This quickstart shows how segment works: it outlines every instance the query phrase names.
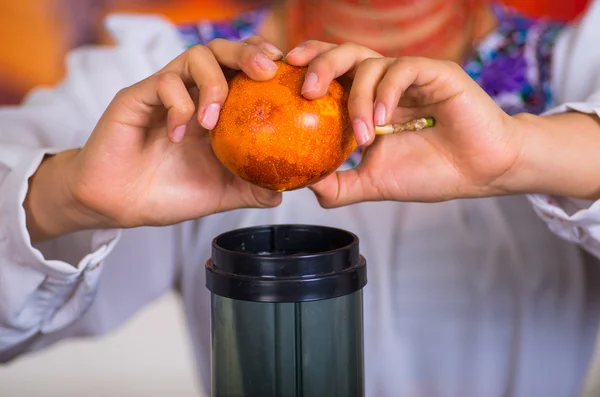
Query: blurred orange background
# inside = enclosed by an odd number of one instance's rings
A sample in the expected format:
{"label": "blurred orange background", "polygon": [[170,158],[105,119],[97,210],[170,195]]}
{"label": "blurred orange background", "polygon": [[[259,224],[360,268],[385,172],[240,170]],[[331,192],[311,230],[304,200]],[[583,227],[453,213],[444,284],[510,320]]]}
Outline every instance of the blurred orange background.
{"label": "blurred orange background", "polygon": [[[80,45],[102,41],[101,21],[104,15],[113,12],[127,12],[160,13],[176,22],[180,22],[208,18],[223,18],[255,5],[262,0],[235,1],[231,0],[19,0],[0,0],[0,37],[5,37],[0,42],[0,104],[17,103],[32,86],[54,84],[64,74],[64,56],[70,49]],[[541,2],[537,0],[504,0],[504,3],[517,8],[528,14],[536,16],[549,16],[565,20],[576,18],[585,8],[589,0],[574,0],[559,2]]]}

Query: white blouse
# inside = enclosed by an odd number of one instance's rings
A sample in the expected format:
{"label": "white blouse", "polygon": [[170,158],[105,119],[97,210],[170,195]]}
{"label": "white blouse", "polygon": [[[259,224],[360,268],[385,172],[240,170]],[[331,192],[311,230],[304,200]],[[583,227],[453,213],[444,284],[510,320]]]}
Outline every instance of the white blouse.
{"label": "white blouse", "polygon": [[[333,210],[323,210],[309,190],[285,193],[281,207],[267,210],[249,209],[233,211],[169,227],[79,232],[32,246],[26,228],[23,206],[28,180],[46,154],[83,145],[101,114],[118,90],[150,75],[185,50],[174,27],[160,17],[112,16],[106,22],[118,45],[108,48],[82,48],[68,57],[68,76],[57,88],[36,90],[22,106],[0,108],[0,361],[7,361],[23,353],[41,348],[68,337],[108,333],[158,296],[173,288],[181,294],[196,355],[197,369],[205,387],[209,387],[209,294],[204,285],[204,263],[210,255],[210,240],[224,231],[251,225],[279,223],[303,223],[329,225],[349,230],[359,235],[362,251],[368,262],[369,282],[364,291],[366,376],[367,396],[391,396],[487,397],[491,396],[556,397],[576,395],[582,387],[595,341],[600,298],[589,286],[596,280],[587,273],[590,265],[573,240],[600,258],[600,203],[540,196],[460,200],[437,204],[381,202],[360,204]],[[600,2],[595,2],[582,22],[563,33],[555,49],[554,87],[558,103],[566,103],[552,112],[576,111],[596,114],[600,109],[600,51],[594,51],[600,41]]]}

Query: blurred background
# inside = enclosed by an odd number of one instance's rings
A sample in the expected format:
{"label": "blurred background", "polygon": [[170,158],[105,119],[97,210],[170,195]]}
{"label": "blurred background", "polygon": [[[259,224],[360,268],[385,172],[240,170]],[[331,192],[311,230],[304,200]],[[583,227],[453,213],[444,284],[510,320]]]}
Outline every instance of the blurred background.
{"label": "blurred background", "polygon": [[[89,397],[120,396],[137,397],[171,396],[186,397],[200,397],[183,317],[177,296],[169,294],[149,306],[120,329],[102,338],[70,341],[22,358],[7,366],[0,366],[0,397],[64,397],[82,395]],[[71,49],[85,44],[106,42],[101,22],[106,13],[125,12],[162,14],[176,22],[223,18],[257,5],[261,0],[16,0],[0,0],[0,66],[0,104],[16,104],[34,86],[55,84],[64,74],[64,56]],[[550,1],[526,0],[503,0],[507,4],[513,6],[530,15],[551,17],[567,21],[577,18],[584,9],[589,0]]]}
{"label": "blurred background", "polygon": [[[116,12],[137,12],[162,14],[176,22],[194,21],[203,18],[223,18],[260,3],[261,0],[66,0],[0,0],[0,44],[0,104],[18,103],[33,86],[53,84],[60,79],[64,71],[64,56],[70,49],[85,44],[103,42],[102,19],[106,14]],[[577,17],[585,7],[589,0],[549,1],[529,0],[502,0],[507,4],[514,6],[531,15],[546,15],[556,18],[569,20]]]}
{"label": "blurred background", "polygon": [[31,88],[41,84],[46,85],[56,83],[64,73],[64,55],[72,48],[91,43],[105,43],[102,21],[105,15],[117,12],[162,14],[177,23],[202,19],[215,19],[227,17],[247,8],[255,7],[262,0],[84,0],[0,0],[0,41],[0,104],[18,103]]}

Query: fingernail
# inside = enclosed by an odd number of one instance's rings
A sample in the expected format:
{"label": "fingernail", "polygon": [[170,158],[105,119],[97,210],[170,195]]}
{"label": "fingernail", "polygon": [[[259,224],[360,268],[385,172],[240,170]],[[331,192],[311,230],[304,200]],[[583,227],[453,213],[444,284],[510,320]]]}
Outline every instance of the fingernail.
{"label": "fingernail", "polygon": [[256,55],[254,59],[257,65],[262,69],[266,71],[269,71],[277,69],[277,65],[263,53],[261,53]]}
{"label": "fingernail", "polygon": [[261,48],[273,56],[282,57],[283,57],[283,53],[277,48],[273,45],[268,43],[264,43],[259,46]]}
{"label": "fingernail", "polygon": [[174,143],[179,143],[183,140],[186,130],[186,125],[182,125],[177,127],[173,130],[172,136],[171,138]]}
{"label": "fingernail", "polygon": [[301,90],[301,94],[312,91],[317,89],[318,81],[318,77],[316,73],[312,72],[306,76],[306,77]]}
{"label": "fingernail", "polygon": [[369,132],[367,126],[364,121],[360,120],[361,119],[357,119],[353,121],[353,131],[354,129],[356,139],[358,144],[361,146],[368,142],[369,140]]}
{"label": "fingernail", "polygon": [[201,125],[208,130],[212,130],[215,126],[218,120],[219,114],[221,108],[219,104],[213,103],[208,105],[204,111],[201,121]]}
{"label": "fingernail", "polygon": [[302,46],[297,46],[297,47],[293,49],[289,52],[287,53],[286,57],[293,56],[297,55],[304,51],[306,49]]}
{"label": "fingernail", "polygon": [[386,109],[384,104],[382,103],[377,103],[374,114],[374,121],[376,126],[381,126],[385,125],[386,113]]}

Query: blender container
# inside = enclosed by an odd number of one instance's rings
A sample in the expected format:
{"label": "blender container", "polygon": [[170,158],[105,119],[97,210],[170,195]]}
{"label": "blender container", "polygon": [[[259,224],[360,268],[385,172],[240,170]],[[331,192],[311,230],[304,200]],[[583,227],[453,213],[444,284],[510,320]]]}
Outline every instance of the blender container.
{"label": "blender container", "polygon": [[361,397],[364,393],[363,314],[362,289],[367,283],[365,258],[360,255],[358,237],[348,231],[328,227],[304,225],[269,225],[231,231],[214,238],[212,246],[212,256],[206,265],[206,284],[211,293],[211,337],[212,341],[211,368],[211,393],[213,397]]}

